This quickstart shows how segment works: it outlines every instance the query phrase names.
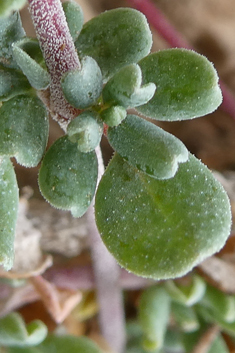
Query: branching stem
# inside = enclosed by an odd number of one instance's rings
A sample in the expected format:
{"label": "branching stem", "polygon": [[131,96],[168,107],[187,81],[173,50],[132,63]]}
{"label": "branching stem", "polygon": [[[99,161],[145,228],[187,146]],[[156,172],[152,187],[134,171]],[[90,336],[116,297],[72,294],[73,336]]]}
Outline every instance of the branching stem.
{"label": "branching stem", "polygon": [[78,115],[79,111],[72,107],[64,98],[60,82],[63,74],[70,70],[80,68],[80,62],[71,36],[69,30],[60,0],[29,0],[29,8],[35,29],[51,79],[50,88],[50,106],[49,108],[54,118],[65,128],[68,122],[76,116]]}

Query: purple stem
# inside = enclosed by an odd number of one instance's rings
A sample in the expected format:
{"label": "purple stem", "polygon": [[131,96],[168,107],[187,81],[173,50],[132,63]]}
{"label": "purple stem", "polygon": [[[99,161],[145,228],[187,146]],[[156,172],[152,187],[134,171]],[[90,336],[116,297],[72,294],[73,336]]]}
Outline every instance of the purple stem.
{"label": "purple stem", "polygon": [[63,74],[70,70],[82,68],[71,36],[69,30],[60,0],[29,0],[29,9],[39,43],[51,78],[50,89],[50,109],[53,116],[61,125],[65,125],[79,113],[79,111],[72,107],[64,98],[60,82]]}
{"label": "purple stem", "polygon": [[[167,19],[157,7],[149,0],[126,0],[130,5],[136,9],[142,12],[146,17],[151,26],[162,36],[171,47],[176,47],[180,48],[193,49],[193,47],[186,41],[188,40],[183,39],[181,34],[171,25]],[[224,83],[220,79],[220,87],[222,91],[223,97],[223,101],[221,107],[225,113],[229,114],[233,118],[235,119],[235,101],[234,96]]]}

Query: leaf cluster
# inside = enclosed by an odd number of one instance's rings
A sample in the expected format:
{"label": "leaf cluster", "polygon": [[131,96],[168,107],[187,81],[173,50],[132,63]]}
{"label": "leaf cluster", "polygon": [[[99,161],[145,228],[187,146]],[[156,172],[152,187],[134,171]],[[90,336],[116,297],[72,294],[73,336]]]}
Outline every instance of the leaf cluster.
{"label": "leaf cluster", "polygon": [[[153,120],[172,121],[190,119],[208,114],[217,108],[222,99],[217,74],[212,64],[204,57],[192,51],[181,49],[170,49],[150,54],[152,38],[146,18],[136,10],[125,8],[108,11],[84,24],[81,8],[73,2],[63,4],[70,31],[81,62],[81,69],[68,71],[62,76],[61,85],[65,98],[71,106],[81,110],[81,114],[69,123],[65,135],[59,139],[45,152],[49,130],[47,109],[37,96],[37,92],[50,87],[50,78],[37,41],[26,37],[17,11],[0,21],[0,98],[2,105],[0,111],[0,154],[7,162],[1,164],[2,174],[1,182],[3,194],[12,190],[8,203],[17,205],[16,181],[12,175],[10,185],[3,182],[3,173],[14,173],[8,158],[15,157],[18,163],[26,167],[36,166],[43,157],[39,175],[39,184],[42,195],[55,207],[71,211],[75,217],[83,216],[95,195],[98,176],[98,164],[95,151],[104,132],[115,153],[98,186],[95,202],[96,222],[104,243],[122,266],[139,275],[158,279],[181,276],[205,258],[221,248],[229,235],[231,219],[229,202],[226,193],[205,166],[189,152],[180,140],[158,127]],[[9,226],[3,230],[0,252],[3,265],[9,269],[12,262],[12,244],[16,214],[15,207],[6,206],[9,213]],[[7,241],[11,251],[6,252]],[[130,108],[135,109],[135,114],[129,112]],[[145,120],[142,115],[152,120]],[[6,202],[3,195],[1,201]]]}

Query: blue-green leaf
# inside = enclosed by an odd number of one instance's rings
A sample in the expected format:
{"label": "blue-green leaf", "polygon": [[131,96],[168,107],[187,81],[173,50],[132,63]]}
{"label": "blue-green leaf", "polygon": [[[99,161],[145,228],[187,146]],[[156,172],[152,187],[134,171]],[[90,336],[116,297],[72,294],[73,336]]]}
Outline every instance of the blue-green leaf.
{"label": "blue-green leaf", "polygon": [[160,286],[154,286],[145,290],[142,294],[140,300],[139,307],[139,311],[138,315],[141,326],[144,333],[144,339],[143,343],[146,350],[150,350],[161,349],[164,343],[164,339],[166,332],[169,319],[170,311],[170,306],[171,302],[168,294],[164,288]]}
{"label": "blue-green leaf", "polygon": [[119,125],[117,127],[109,128],[107,136],[110,144],[119,154],[133,166],[155,178],[162,179],[167,179],[174,176],[178,168],[178,164],[181,163],[186,162],[188,158],[188,151],[182,142],[172,135],[153,124],[135,115],[128,115],[126,119]]}
{"label": "blue-green leaf", "polygon": [[18,188],[15,174],[14,169],[9,159],[10,158],[1,158],[0,167],[0,201],[1,205],[0,212],[0,264],[3,265],[6,270],[10,270],[13,266],[14,254],[14,242],[16,221],[17,217],[18,205]]}
{"label": "blue-green leaf", "polygon": [[67,131],[68,137],[70,141],[77,144],[79,151],[85,153],[93,151],[100,143],[103,132],[103,124],[99,117],[97,113],[90,111],[85,111],[79,115],[79,116],[72,120],[68,126]]}
{"label": "blue-green leaf", "polygon": [[128,270],[138,275],[157,279],[170,278],[182,276],[207,257],[220,250],[230,234],[231,220],[230,204],[226,193],[220,184],[200,161],[191,155],[188,162],[181,164],[174,178],[163,180],[155,179],[137,170],[116,154],[110,163],[99,185],[96,196],[96,217],[97,225],[103,240],[109,250],[120,264]]}
{"label": "blue-green leaf", "polygon": [[21,347],[38,345],[40,343],[44,340],[47,334],[47,329],[46,325],[42,322],[38,320],[34,321],[30,323],[26,326],[21,316],[17,313],[11,313],[0,320],[0,345],[7,346],[13,346]]}
{"label": "blue-green leaf", "polygon": [[0,64],[7,67],[13,67],[17,68],[18,67],[12,56],[12,45],[15,41],[19,40],[25,36],[25,32],[22,26],[21,20],[18,12],[14,12],[11,16],[4,18],[1,19],[0,24]]}
{"label": "blue-green leaf", "polygon": [[49,125],[47,111],[45,107],[40,100],[40,99],[35,96],[25,95],[20,95],[13,98],[8,101],[4,102],[0,110],[0,155],[5,155],[16,158],[19,163],[27,167],[32,167],[37,165],[40,161],[46,147],[48,137]]}
{"label": "blue-green leaf", "polygon": [[205,293],[206,289],[206,282],[200,277],[196,275],[195,274],[192,278],[190,283],[186,285],[181,285],[172,280],[169,280],[165,282],[165,286],[169,294],[173,300],[186,306],[192,306],[201,301]]}
{"label": "blue-green leaf", "polygon": [[202,116],[212,112],[222,103],[222,95],[218,83],[218,76],[212,64],[203,56],[191,51],[183,49],[169,49],[154,53],[146,57],[139,62],[143,77],[143,85],[151,82],[155,83],[157,88],[153,98],[146,104],[137,108],[138,111],[149,117],[161,120],[169,121],[190,119]]}
{"label": "blue-green leaf", "polygon": [[120,105],[126,108],[131,107],[136,107],[144,104],[148,102],[153,96],[155,92],[156,88],[155,84],[149,83],[141,87],[142,79],[142,75],[140,67],[136,64],[132,64],[126,66],[116,73],[108,82],[105,86],[102,93],[104,103],[112,104],[116,105]]}
{"label": "blue-green leaf", "polygon": [[99,67],[96,62],[93,58],[86,56],[81,61],[81,69],[72,70],[65,73],[62,78],[61,83],[63,92],[66,99],[70,104],[76,108],[83,109],[94,105],[101,94],[102,88],[102,75]]}
{"label": "blue-green leaf", "polygon": [[0,101],[4,101],[9,99],[15,96],[26,92],[30,90],[32,88],[31,87],[26,77],[18,70],[8,68],[4,68],[6,67],[0,65]]}
{"label": "blue-green leaf", "polygon": [[78,37],[80,32],[83,26],[84,18],[82,9],[79,4],[74,1],[67,1],[62,3],[63,9],[65,14],[69,29],[69,30],[74,42]]}
{"label": "blue-green leaf", "polygon": [[101,119],[109,126],[112,127],[117,126],[126,118],[127,114],[126,110],[124,107],[116,105],[117,106],[112,106],[107,108],[103,110],[100,114]]}
{"label": "blue-green leaf", "polygon": [[81,55],[87,55],[93,57],[97,62],[102,71],[104,82],[122,67],[129,64],[137,62],[149,53],[152,45],[152,35],[145,17],[143,14],[133,9],[125,8],[120,8],[105,12],[97,17],[87,22],[84,26],[75,44],[78,51]]}
{"label": "blue-green leaf", "polygon": [[39,184],[42,195],[55,207],[57,208],[71,211],[74,217],[80,217],[85,213],[89,206],[95,193],[98,171],[97,159],[94,151],[89,153],[83,153],[78,150],[77,144],[70,142],[67,136],[63,136],[54,143],[47,152],[43,160],[39,174]]}
{"label": "blue-green leaf", "polygon": [[47,88],[50,82],[49,74],[38,62],[42,61],[42,54],[37,40],[28,38],[25,38],[12,44],[12,48],[13,56],[16,62],[30,82],[31,86],[38,90],[42,90]]}

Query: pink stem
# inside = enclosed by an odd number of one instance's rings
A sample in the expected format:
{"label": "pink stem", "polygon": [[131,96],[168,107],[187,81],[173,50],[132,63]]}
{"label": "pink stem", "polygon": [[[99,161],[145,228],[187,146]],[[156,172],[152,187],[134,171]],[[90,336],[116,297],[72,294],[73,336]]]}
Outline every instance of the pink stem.
{"label": "pink stem", "polygon": [[60,83],[62,75],[68,71],[81,67],[79,59],[71,36],[69,30],[60,0],[29,0],[29,8],[35,29],[51,79],[50,88],[50,109],[55,119],[62,124],[78,115],[78,111],[72,107],[70,105],[64,98]]}
{"label": "pink stem", "polygon": [[[191,45],[186,41],[188,40],[183,39],[181,34],[171,25],[167,19],[157,7],[149,0],[126,0],[130,5],[136,9],[142,12],[146,17],[151,26],[162,36],[171,47],[176,47],[189,49],[193,49]],[[224,112],[228,114],[235,119],[235,100],[233,94],[220,79],[220,87],[222,91],[223,97],[223,101],[221,107]]]}

